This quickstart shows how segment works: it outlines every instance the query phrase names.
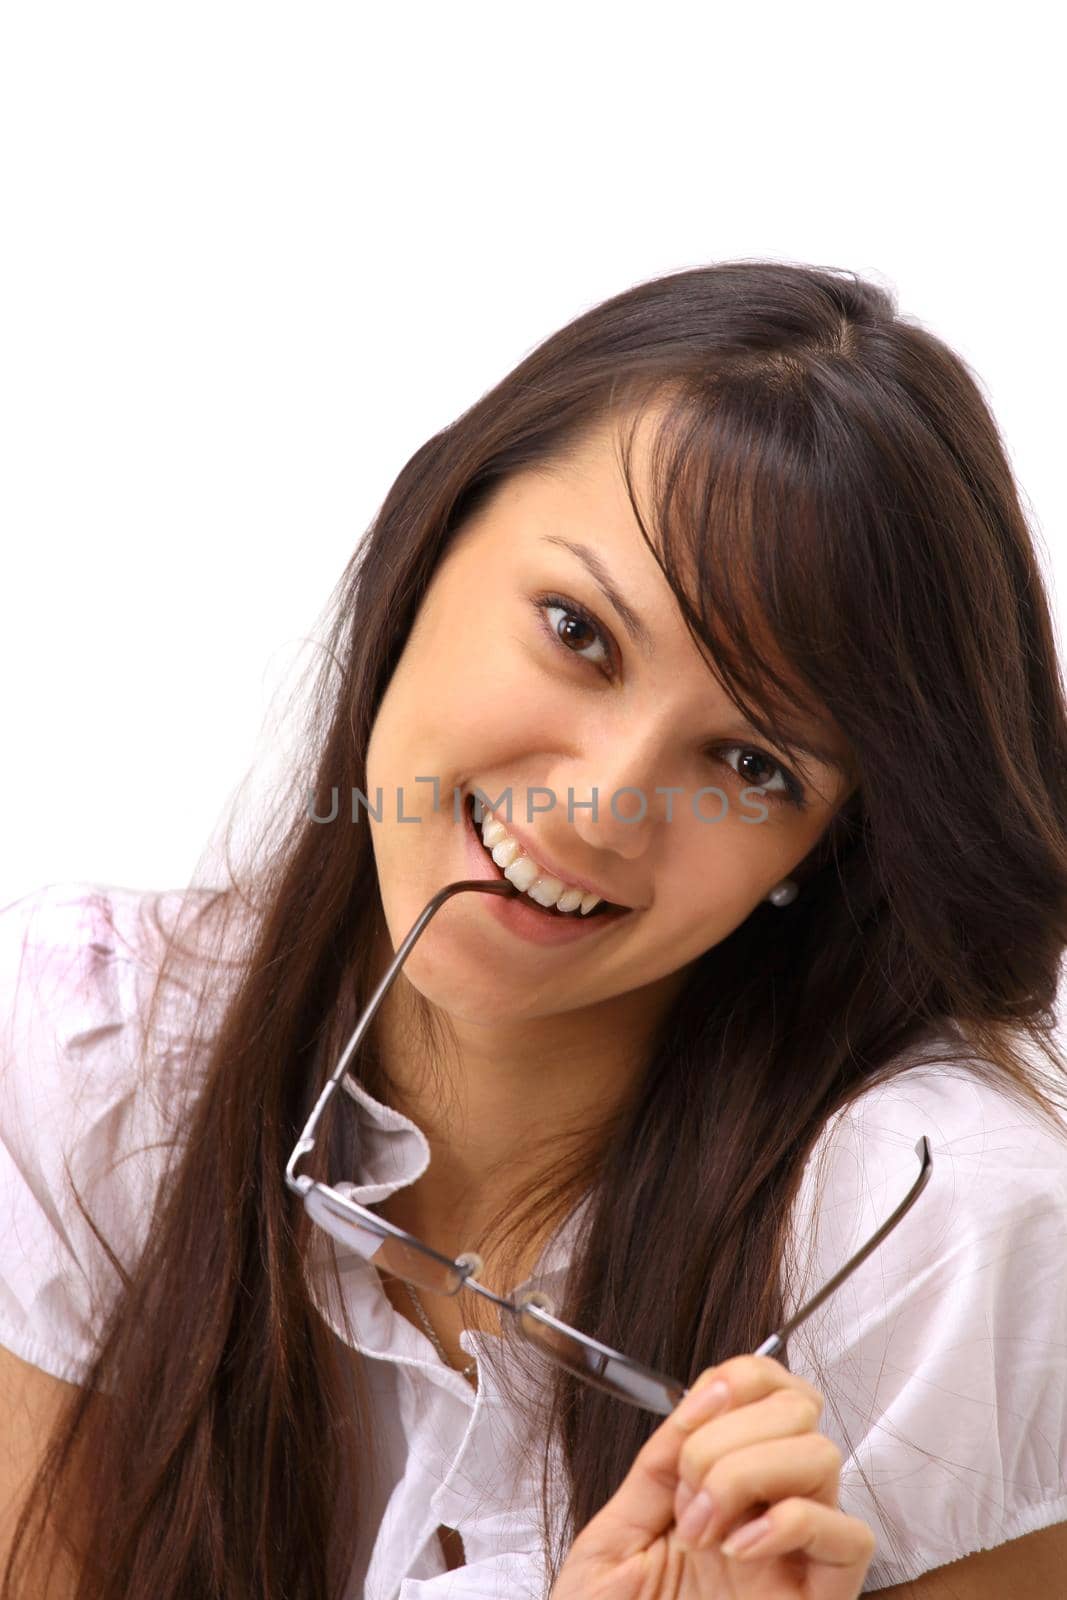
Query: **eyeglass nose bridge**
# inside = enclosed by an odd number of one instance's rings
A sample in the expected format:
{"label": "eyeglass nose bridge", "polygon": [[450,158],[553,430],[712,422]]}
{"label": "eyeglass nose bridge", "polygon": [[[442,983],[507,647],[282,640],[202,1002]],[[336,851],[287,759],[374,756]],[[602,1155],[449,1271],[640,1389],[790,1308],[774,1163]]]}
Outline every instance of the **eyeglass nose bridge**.
{"label": "eyeglass nose bridge", "polygon": [[484,1270],[484,1259],[476,1252],[468,1251],[455,1258],[455,1264],[463,1274],[462,1288],[468,1288],[488,1299],[500,1308],[521,1317],[521,1313],[530,1308],[542,1310],[553,1317],[557,1314],[555,1302],[545,1291],[533,1290],[516,1300],[499,1296],[478,1281],[477,1274]]}

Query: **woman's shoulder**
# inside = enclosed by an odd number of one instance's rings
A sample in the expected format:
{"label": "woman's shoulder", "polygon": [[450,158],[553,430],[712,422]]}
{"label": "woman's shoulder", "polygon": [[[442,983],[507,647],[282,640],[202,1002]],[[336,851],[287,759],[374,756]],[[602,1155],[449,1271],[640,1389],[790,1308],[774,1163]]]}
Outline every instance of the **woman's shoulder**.
{"label": "woman's shoulder", "polygon": [[827,1122],[805,1167],[793,1220],[786,1315],[831,1278],[893,1212],[920,1173],[916,1142],[925,1134],[931,1148],[932,1172],[912,1207],[872,1253],[789,1339],[790,1365],[814,1381],[828,1398],[823,1427],[843,1449],[842,1505],[871,1522],[880,1539],[868,1586],[880,1588],[1065,1518],[1067,1501],[1062,1465],[1067,1442],[1067,1278],[1061,1270],[1067,1247],[1067,1121],[1060,1110],[1049,1116],[952,1033],[924,1043],[893,1077],[872,1084]]}
{"label": "woman's shoulder", "polygon": [[49,882],[0,907],[0,980],[3,990],[5,1020],[28,1018],[36,1007],[47,1006],[59,1031],[66,1030],[80,1011],[97,1009],[108,1000],[114,1005],[116,993],[115,977],[123,964],[137,960],[136,912],[150,898],[146,892],[81,882]]}
{"label": "woman's shoulder", "polygon": [[853,1308],[853,1323],[886,1314],[896,1299],[913,1297],[926,1276],[944,1286],[982,1259],[985,1285],[996,1285],[998,1252],[1015,1250],[1036,1262],[1049,1250],[1061,1257],[1067,1238],[1067,1113],[1062,1082],[1050,1115],[996,1066],[978,1056],[957,1028],[933,1029],[887,1065],[895,1070],[879,1077],[828,1117],[807,1157],[793,1203],[785,1252],[788,1315],[844,1265],[895,1211],[921,1174],[921,1137],[928,1141],[931,1169],[914,1203],[800,1336],[813,1339]]}
{"label": "woman's shoulder", "polygon": [[[115,1078],[129,1072],[135,1024],[143,1019],[153,992],[167,933],[185,901],[183,891],[152,891],[72,881],[47,883],[0,908],[0,1059],[5,1083],[44,1101],[59,1125],[111,1091]],[[164,1036],[177,1035],[179,989],[164,985],[158,1024]],[[80,1098],[77,1106],[51,1102],[52,1096],[77,1086]]]}
{"label": "woman's shoulder", "polygon": [[[1029,1087],[1007,1076],[1001,1067],[979,1056],[958,1027],[946,1025],[930,1030],[887,1064],[888,1068],[828,1118],[809,1155],[804,1175],[855,1189],[858,1173],[866,1173],[868,1182],[896,1173],[918,1172],[917,1140],[926,1135],[942,1192],[949,1173],[953,1191],[997,1185],[996,1200],[1002,1205],[1016,1189],[1027,1193],[1052,1183],[1067,1199],[1067,1079],[1056,1081],[1051,1107],[1041,1106]],[[1030,1082],[1049,1086],[1049,1066],[1035,1060],[1028,1044],[1022,1041],[1023,1055],[1033,1073]]]}
{"label": "woman's shoulder", "polygon": [[889,1063],[891,1074],[880,1076],[829,1117],[808,1155],[795,1201],[791,1234],[804,1290],[822,1273],[828,1276],[864,1243],[906,1195],[920,1172],[919,1139],[927,1138],[932,1158],[932,1171],[915,1204],[878,1248],[856,1286],[904,1280],[943,1255],[959,1259],[970,1240],[1022,1231],[1034,1248],[1062,1248],[1067,1220],[1067,1114],[1062,1083],[1050,1109],[1043,1108],[1028,1090],[976,1054],[960,1030],[950,1026],[931,1031]]}
{"label": "woman's shoulder", "polygon": [[53,1374],[77,1382],[84,1374],[98,1314],[96,1296],[114,1290],[115,1273],[74,1196],[74,1187],[121,1262],[139,1247],[171,1129],[167,1117],[168,1094],[188,1074],[180,1053],[179,1010],[164,1007],[156,1040],[155,1081],[147,1083],[142,1023],[155,984],[163,930],[181,902],[181,891],[161,893],[80,882],[53,882],[0,907],[0,1202],[6,1222],[0,1249],[0,1343]]}
{"label": "woman's shoulder", "polygon": [[[44,1039],[51,1051],[95,1038],[100,1030],[126,1025],[143,1015],[168,944],[182,941],[204,907],[217,901],[219,892],[198,888],[150,890],[77,881],[49,882],[0,907],[0,1010],[9,1047],[13,1036],[32,1046]],[[183,1017],[178,997],[181,983],[165,984],[164,1026],[176,1032]]]}

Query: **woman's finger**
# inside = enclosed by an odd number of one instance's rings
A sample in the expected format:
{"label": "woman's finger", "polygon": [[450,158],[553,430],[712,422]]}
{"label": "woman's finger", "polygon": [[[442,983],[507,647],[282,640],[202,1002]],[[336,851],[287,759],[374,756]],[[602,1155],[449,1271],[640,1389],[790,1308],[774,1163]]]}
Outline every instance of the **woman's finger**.
{"label": "woman's finger", "polygon": [[[688,1507],[677,1534],[688,1548],[702,1550],[723,1537],[738,1521],[751,1515],[754,1507],[802,1497],[833,1508],[837,1505],[842,1457],[839,1448],[823,1434],[811,1433],[756,1443],[734,1451],[715,1462],[702,1481],[697,1496]],[[699,1516],[696,1508],[707,1513],[699,1536],[692,1529],[692,1520]]]}
{"label": "woman's finger", "polygon": [[799,1497],[791,1497],[780,1501],[759,1518],[741,1523],[720,1546],[724,1558],[746,1563],[797,1553],[823,1565],[849,1567],[869,1564],[876,1548],[875,1535],[867,1523],[821,1503]]}
{"label": "woman's finger", "polygon": [[679,1456],[679,1483],[674,1504],[677,1521],[714,1464],[728,1454],[745,1446],[773,1439],[814,1432],[822,1409],[821,1398],[793,1386],[776,1390],[762,1399],[724,1413],[697,1428],[683,1443]]}
{"label": "woman's finger", "polygon": [[[644,1549],[672,1526],[680,1455],[683,1444],[701,1423],[729,1408],[757,1400],[777,1389],[793,1387],[813,1394],[822,1402],[817,1389],[789,1372],[771,1357],[738,1356],[700,1374],[687,1396],[642,1446],[621,1486],[579,1536],[589,1555],[619,1560]],[[716,1396],[714,1387],[721,1381],[725,1390]]]}

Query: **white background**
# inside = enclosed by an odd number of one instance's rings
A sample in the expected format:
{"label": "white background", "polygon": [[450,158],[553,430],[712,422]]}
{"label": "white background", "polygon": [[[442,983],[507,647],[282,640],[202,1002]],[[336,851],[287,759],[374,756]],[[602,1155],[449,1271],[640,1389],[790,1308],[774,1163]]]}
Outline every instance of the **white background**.
{"label": "white background", "polygon": [[0,840],[0,904],[50,880],[167,888],[185,883],[256,750],[272,694],[295,662],[348,555],[407,457],[550,332],[596,301],[657,273],[728,257],[760,256],[854,269],[882,283],[974,367],[1002,428],[1052,583],[1064,587],[1062,254],[1058,250],[1064,124],[1052,8],[957,5],[425,5],[52,4],[37,0],[0,11],[0,515],[3,532],[4,823]]}

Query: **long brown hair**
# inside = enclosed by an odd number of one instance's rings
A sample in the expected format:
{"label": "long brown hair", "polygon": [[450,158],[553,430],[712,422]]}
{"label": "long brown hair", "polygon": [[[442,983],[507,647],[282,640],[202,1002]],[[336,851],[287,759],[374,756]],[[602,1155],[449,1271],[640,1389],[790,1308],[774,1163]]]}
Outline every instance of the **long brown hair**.
{"label": "long brown hair", "polygon": [[[783,1239],[805,1159],[831,1111],[855,1097],[926,1029],[950,1022],[992,1080],[1049,1115],[1066,1069],[1053,1035],[1059,962],[1067,939],[1067,715],[1043,579],[1002,441],[975,379],[962,360],[876,286],[848,272],[744,259],[671,274],[620,293],[558,331],[404,465],[336,588],[291,779],[226,885],[186,895],[181,924],[169,923],[141,1051],[146,1093],[159,1060],[151,1029],[176,981],[191,1020],[183,1093],[169,1107],[176,1131],[141,1255],[123,1265],[89,1377],[60,1422],[23,1518],[3,1594],[19,1593],[13,1565],[37,1510],[56,1492],[54,1520],[76,1546],[81,1600],[338,1600],[350,1571],[375,1444],[363,1363],[324,1326],[302,1269],[313,1226],[282,1180],[286,1161],[368,985],[382,914],[368,827],[316,823],[305,797],[366,790],[365,757],[375,715],[420,603],[456,530],[514,470],[561,456],[596,422],[660,405],[647,537],[714,672],[762,732],[793,752],[781,715],[799,696],[830,713],[855,752],[857,791],[798,872],[803,892],[786,910],[763,905],[696,962],[624,1107],[544,1167],[544,1175],[477,1245],[484,1255],[547,1233],[592,1195],[560,1314],[595,1337],[689,1383],[704,1367],[755,1347],[781,1320]],[[565,1462],[561,1512],[543,1528],[551,1574],[577,1532],[615,1490],[658,1420],[557,1371],[546,1375],[546,1413]],[[339,1117],[309,1170],[337,1182],[357,1156]],[[389,1098],[385,1069],[371,1046],[353,1067],[373,1094]],[[789,676],[769,665],[769,638]]]}

